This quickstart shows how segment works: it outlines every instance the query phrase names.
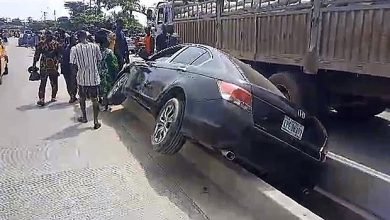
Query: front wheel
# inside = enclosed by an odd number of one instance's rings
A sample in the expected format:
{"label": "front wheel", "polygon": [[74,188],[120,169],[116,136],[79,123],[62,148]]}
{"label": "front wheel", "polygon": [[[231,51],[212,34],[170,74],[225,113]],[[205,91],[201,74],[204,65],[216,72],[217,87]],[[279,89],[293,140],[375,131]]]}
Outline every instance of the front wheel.
{"label": "front wheel", "polygon": [[123,92],[123,86],[126,84],[127,80],[127,74],[123,74],[115,83],[111,90],[109,92],[107,96],[108,104],[111,105],[119,105],[123,103],[126,99],[126,95]]}
{"label": "front wheel", "polygon": [[184,114],[184,110],[185,106],[184,101],[176,98],[170,98],[161,109],[156,120],[154,131],[151,138],[152,145],[154,150],[159,153],[171,155],[177,153],[181,149],[185,142],[185,137],[181,133],[181,127]]}

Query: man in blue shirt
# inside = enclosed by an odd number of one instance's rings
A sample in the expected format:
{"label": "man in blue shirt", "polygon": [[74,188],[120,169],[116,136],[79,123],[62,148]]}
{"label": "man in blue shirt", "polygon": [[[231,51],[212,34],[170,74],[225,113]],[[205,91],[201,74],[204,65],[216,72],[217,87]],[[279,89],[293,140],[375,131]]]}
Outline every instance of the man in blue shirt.
{"label": "man in blue shirt", "polygon": [[118,60],[120,69],[122,69],[122,68],[124,64],[129,62],[129,54],[127,41],[123,31],[124,23],[122,19],[118,19],[116,22],[116,37],[115,48],[114,52]]}
{"label": "man in blue shirt", "polygon": [[167,30],[165,25],[162,25],[161,27],[162,31],[156,38],[156,46],[157,52],[158,52],[167,48],[168,46],[168,39]]}

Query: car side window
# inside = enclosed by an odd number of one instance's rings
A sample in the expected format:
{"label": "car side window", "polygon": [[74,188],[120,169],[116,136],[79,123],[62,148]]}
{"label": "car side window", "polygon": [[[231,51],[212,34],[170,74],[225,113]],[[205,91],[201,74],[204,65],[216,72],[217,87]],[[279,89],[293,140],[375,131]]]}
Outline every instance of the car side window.
{"label": "car side window", "polygon": [[183,48],[183,46],[174,46],[176,47],[171,47],[164,50],[154,55],[149,59],[152,61],[163,61],[169,58],[177,52]]}
{"label": "car side window", "polygon": [[191,64],[191,65],[196,66],[202,65],[204,63],[210,59],[211,59],[211,57],[209,53],[207,52],[204,53],[204,54],[199,57],[194,61]]}
{"label": "car side window", "polygon": [[181,64],[188,65],[192,63],[201,56],[205,53],[207,53],[207,51],[201,48],[197,47],[189,47],[183,51],[172,60],[173,63],[177,63]]}

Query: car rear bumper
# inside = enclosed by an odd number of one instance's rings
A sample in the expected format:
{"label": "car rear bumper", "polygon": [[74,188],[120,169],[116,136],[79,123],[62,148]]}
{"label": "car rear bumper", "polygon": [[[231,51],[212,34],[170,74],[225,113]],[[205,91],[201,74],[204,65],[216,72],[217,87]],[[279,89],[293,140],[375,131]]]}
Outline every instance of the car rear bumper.
{"label": "car rear bumper", "polygon": [[[280,151],[284,151],[300,157],[319,162],[323,162],[326,153],[323,146],[305,146],[311,149],[318,149],[318,151],[306,152],[297,147],[297,143],[291,143],[266,131],[266,129],[255,125],[253,118],[252,113],[245,110],[229,102],[222,99],[209,100],[194,102],[187,102],[185,116],[182,127],[182,131],[184,135],[199,142],[204,145],[212,147],[216,149],[228,149],[243,155],[250,155],[262,148],[265,152]],[[310,145],[307,143],[300,143],[303,145]]]}

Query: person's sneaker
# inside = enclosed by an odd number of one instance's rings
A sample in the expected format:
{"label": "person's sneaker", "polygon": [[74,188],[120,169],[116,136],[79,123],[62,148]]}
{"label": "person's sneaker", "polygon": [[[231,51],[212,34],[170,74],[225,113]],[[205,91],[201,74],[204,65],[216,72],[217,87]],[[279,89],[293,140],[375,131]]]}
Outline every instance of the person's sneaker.
{"label": "person's sneaker", "polygon": [[44,100],[39,100],[37,103],[37,105],[41,107],[45,106],[45,104]]}
{"label": "person's sneaker", "polygon": [[69,104],[72,104],[78,101],[79,100],[75,97],[72,97],[71,99],[70,97]]}
{"label": "person's sneaker", "polygon": [[52,103],[57,102],[57,99],[56,98],[52,98],[50,102]]}
{"label": "person's sneaker", "polygon": [[83,117],[79,117],[77,120],[78,122],[83,123],[87,123],[88,122],[87,118]]}
{"label": "person's sneaker", "polygon": [[95,123],[94,128],[96,130],[100,128],[101,126],[101,124],[99,123]]}

